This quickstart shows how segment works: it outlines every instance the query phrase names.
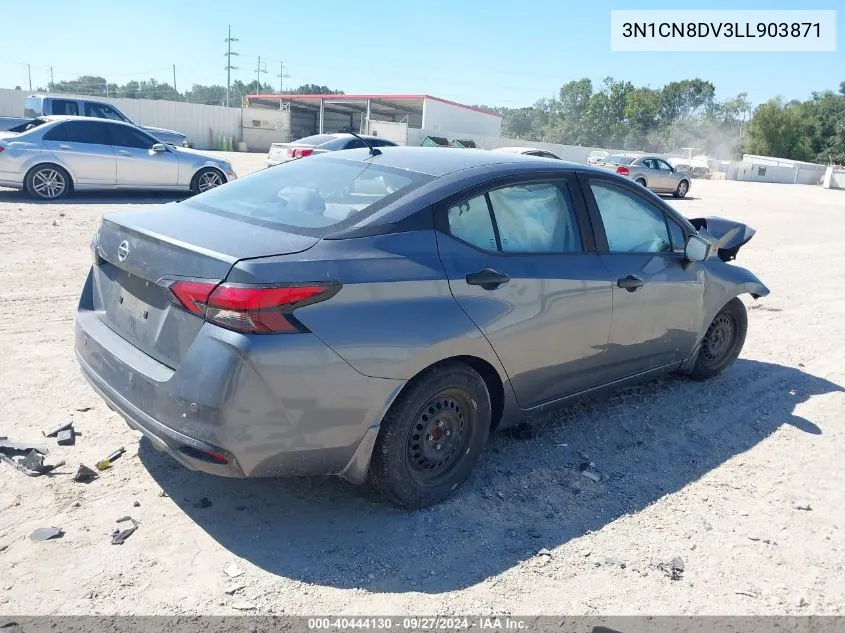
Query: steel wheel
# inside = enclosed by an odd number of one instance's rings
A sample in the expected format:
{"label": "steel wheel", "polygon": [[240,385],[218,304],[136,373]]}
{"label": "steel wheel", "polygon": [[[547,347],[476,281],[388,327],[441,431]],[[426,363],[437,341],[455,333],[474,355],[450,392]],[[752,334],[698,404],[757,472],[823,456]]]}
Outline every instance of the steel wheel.
{"label": "steel wheel", "polygon": [[32,189],[38,197],[46,199],[53,199],[61,197],[65,192],[67,188],[67,180],[65,175],[57,169],[51,167],[47,167],[37,170],[32,176]]}
{"label": "steel wheel", "polygon": [[465,422],[469,424],[467,417],[472,415],[466,396],[461,390],[447,389],[434,396],[420,410],[414,423],[409,430],[407,443],[408,465],[412,476],[421,484],[435,484],[443,478],[448,476],[457,461],[457,457],[465,451],[468,435],[465,431]]}
{"label": "steel wheel", "polygon": [[219,172],[212,170],[207,170],[200,173],[197,179],[197,192],[202,193],[210,189],[214,188],[223,184],[223,179]]}

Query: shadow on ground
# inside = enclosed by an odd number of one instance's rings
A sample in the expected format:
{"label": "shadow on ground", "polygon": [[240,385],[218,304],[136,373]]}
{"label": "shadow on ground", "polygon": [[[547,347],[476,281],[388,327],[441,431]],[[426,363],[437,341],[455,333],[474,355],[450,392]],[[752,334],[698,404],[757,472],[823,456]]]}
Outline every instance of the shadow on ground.
{"label": "shadow on ground", "polygon": [[[652,382],[550,415],[533,440],[521,441],[493,436],[475,474],[454,498],[434,508],[410,513],[380,502],[367,488],[358,488],[334,478],[275,480],[226,480],[186,470],[144,440],[138,454],[154,478],[187,515],[227,549],[271,573],[310,583],[342,588],[361,587],[383,592],[420,591],[434,593],[470,586],[510,568],[543,547],[552,548],[641,509],[696,480],[734,456],[748,450],[784,425],[796,428],[800,433],[821,434],[823,429],[793,413],[797,405],[814,396],[844,390],[841,386],[791,367],[740,359],[725,375],[704,383],[675,378]],[[597,484],[581,476],[579,467],[585,457],[595,462],[605,479]],[[203,508],[199,500],[205,497],[214,505]]]}
{"label": "shadow on ground", "polygon": [[73,192],[63,198],[56,200],[37,200],[24,191],[9,189],[0,189],[0,202],[40,205],[85,205],[144,204],[159,204],[182,200],[189,196],[187,192],[140,191],[135,192],[119,191],[91,191]]}

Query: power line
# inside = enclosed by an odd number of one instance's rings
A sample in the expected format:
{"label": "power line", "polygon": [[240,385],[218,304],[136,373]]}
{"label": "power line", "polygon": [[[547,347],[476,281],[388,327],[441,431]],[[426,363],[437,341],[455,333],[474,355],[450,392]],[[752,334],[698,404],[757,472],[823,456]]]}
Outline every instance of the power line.
{"label": "power line", "polygon": [[280,61],[280,73],[277,75],[280,80],[280,94],[284,92],[283,87],[283,82],[285,78],[289,78],[291,76],[285,73],[284,68],[284,62]]}
{"label": "power line", "polygon": [[227,64],[225,68],[227,72],[226,101],[226,106],[229,107],[230,103],[231,75],[231,70],[237,70],[237,67],[231,65],[231,57],[239,54],[231,50],[231,42],[238,41],[237,38],[232,38],[231,33],[231,27],[229,24],[228,31],[228,36],[226,40],[227,46],[227,52],[225,55],[227,59]]}

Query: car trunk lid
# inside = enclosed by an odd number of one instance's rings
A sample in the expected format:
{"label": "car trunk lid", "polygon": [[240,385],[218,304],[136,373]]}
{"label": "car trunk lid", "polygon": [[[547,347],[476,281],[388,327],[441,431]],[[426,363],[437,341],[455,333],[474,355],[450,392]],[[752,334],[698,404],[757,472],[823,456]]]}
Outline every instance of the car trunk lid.
{"label": "car trunk lid", "polygon": [[174,369],[204,323],[203,319],[173,305],[168,285],[176,280],[193,279],[222,282],[236,262],[243,259],[298,253],[312,247],[319,239],[241,221],[173,203],[168,205],[108,215],[104,217],[96,238],[96,262],[94,266],[94,301],[101,318],[112,330],[155,359]]}

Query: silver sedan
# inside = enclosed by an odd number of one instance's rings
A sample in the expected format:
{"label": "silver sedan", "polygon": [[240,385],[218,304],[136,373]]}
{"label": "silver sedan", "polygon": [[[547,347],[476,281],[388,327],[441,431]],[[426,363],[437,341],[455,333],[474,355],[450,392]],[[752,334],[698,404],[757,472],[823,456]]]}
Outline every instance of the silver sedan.
{"label": "silver sedan", "polygon": [[630,155],[618,154],[606,157],[598,166],[614,171],[657,193],[669,193],[678,198],[684,198],[690,189],[691,176],[688,172],[675,169],[664,159],[658,156],[648,155]]}
{"label": "silver sedan", "polygon": [[121,122],[82,117],[52,116],[35,118],[24,131],[0,133],[0,186],[23,189],[37,199],[52,200],[60,198],[73,190],[116,189],[189,191],[202,192],[235,179],[236,175],[229,161],[202,152],[166,145],[134,125]]}

